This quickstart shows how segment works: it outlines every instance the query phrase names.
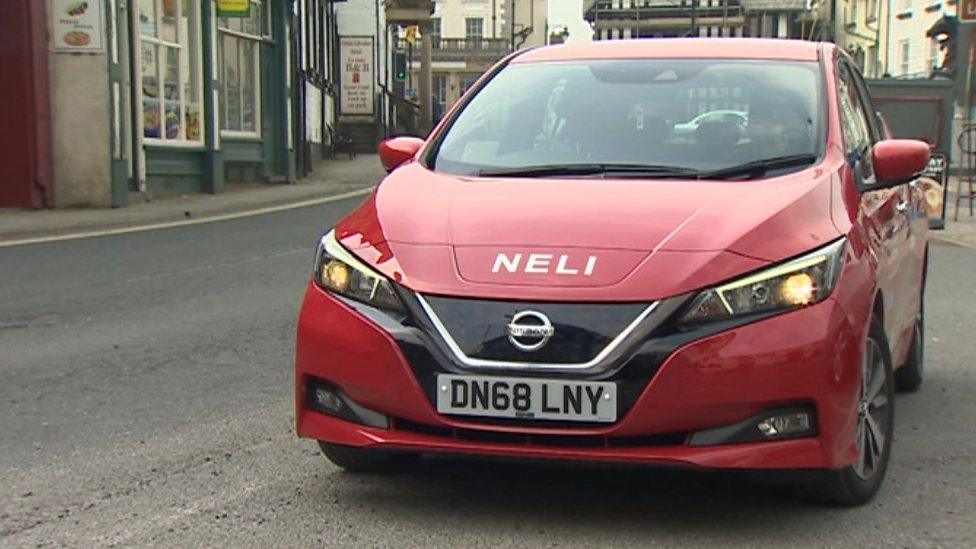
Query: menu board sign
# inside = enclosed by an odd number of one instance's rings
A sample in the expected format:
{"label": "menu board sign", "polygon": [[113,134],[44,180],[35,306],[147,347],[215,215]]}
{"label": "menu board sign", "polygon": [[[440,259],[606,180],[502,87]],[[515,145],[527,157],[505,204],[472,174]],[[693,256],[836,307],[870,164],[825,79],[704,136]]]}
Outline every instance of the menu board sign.
{"label": "menu board sign", "polygon": [[104,36],[101,0],[51,0],[51,12],[53,35],[54,51],[62,51],[101,52],[104,46]]}
{"label": "menu board sign", "polygon": [[929,222],[930,228],[937,229],[943,229],[945,224],[945,212],[948,186],[947,155],[939,153],[933,153],[926,168],[919,179],[919,186],[923,192],[925,209]]}
{"label": "menu board sign", "polygon": [[341,63],[340,102],[340,114],[359,114],[372,115],[374,110],[373,83],[374,78],[373,55],[373,37],[341,37],[340,42]]}

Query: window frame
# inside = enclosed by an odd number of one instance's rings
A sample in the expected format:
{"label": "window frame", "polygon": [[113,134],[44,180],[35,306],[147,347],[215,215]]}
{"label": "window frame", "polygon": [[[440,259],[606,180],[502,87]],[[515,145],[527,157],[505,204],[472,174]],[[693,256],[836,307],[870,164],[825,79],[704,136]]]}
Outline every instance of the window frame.
{"label": "window frame", "polygon": [[441,116],[443,117],[447,109],[448,73],[444,72],[432,72],[432,92],[433,98],[439,105],[441,109]]}
{"label": "window frame", "polygon": [[941,46],[938,40],[934,38],[929,39],[928,72],[930,73],[941,66]]}
{"label": "window frame", "polygon": [[[258,9],[260,14],[259,34],[252,34],[239,30],[222,27],[218,18],[216,26],[218,66],[214,68],[219,74],[220,115],[218,130],[222,138],[260,140],[263,136],[262,114],[263,112],[261,72],[261,47],[263,43],[272,39],[272,29],[269,5],[272,0],[250,0],[253,9]],[[243,130],[226,129],[224,126],[228,119],[228,107],[225,77],[226,68],[224,60],[224,36],[229,36],[239,41],[246,40],[252,42],[253,47],[254,111],[254,130]],[[242,99],[244,89],[243,80],[238,73],[238,94]],[[240,101],[239,124],[243,128],[243,101]],[[237,68],[241,66],[240,46],[237,47]]]}
{"label": "window frame", "polygon": [[[144,145],[161,147],[199,149],[206,146],[203,63],[202,4],[200,0],[177,0],[177,20],[182,17],[181,9],[190,15],[191,22],[187,26],[187,30],[194,34],[187,34],[185,43],[179,20],[176,26],[176,42],[165,40],[160,34],[163,0],[152,0],[153,10],[155,37],[143,33],[141,27],[138,34],[136,48],[141,59],[143,46],[149,44],[154,51],[155,61],[155,75],[157,90],[157,116],[159,120],[159,137],[150,137],[145,135],[145,100],[143,74],[141,67],[138,76],[138,95],[140,116],[138,127]],[[167,48],[178,51],[177,78],[181,138],[166,138],[165,100],[162,55]],[[186,138],[188,101],[185,95],[185,86],[190,80],[190,73],[184,71],[182,60],[185,52],[190,66],[189,71],[196,74],[197,85],[198,139],[192,140]],[[134,1],[131,5],[138,19],[141,9],[140,2]],[[190,52],[195,38],[197,52]]]}
{"label": "window frame", "polygon": [[910,68],[911,44],[911,38],[904,38],[898,41],[899,49],[899,66],[901,70],[901,76],[908,76]]}
{"label": "window frame", "polygon": [[[869,190],[875,183],[874,171],[872,163],[872,153],[873,147],[881,138],[881,133],[877,125],[876,115],[864,82],[854,63],[845,57],[838,59],[836,66],[837,106],[845,157],[855,176],[855,182],[860,191]],[[867,133],[867,144],[863,151],[854,151],[844,130],[845,122],[845,111],[841,103],[842,91],[839,85],[846,72],[850,77],[850,84],[853,88],[856,101],[864,115]]]}
{"label": "window frame", "polygon": [[[484,32],[485,26],[483,17],[465,17],[465,40],[485,40]],[[478,21],[479,34],[475,35],[469,32],[469,24]]]}

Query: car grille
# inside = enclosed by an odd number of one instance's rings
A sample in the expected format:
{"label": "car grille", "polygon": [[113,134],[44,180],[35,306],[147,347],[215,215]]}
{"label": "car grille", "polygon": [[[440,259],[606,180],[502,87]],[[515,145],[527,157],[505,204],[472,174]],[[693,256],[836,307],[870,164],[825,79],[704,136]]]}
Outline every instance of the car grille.
{"label": "car grille", "polygon": [[[450,338],[468,359],[509,362],[555,364],[583,364],[594,359],[637,320],[650,306],[646,303],[552,303],[503,301],[425,296],[424,300],[446,333],[440,335]],[[509,340],[508,326],[516,314],[525,311],[534,311],[546,316],[553,327],[553,333],[541,348],[529,351],[520,349]]]}

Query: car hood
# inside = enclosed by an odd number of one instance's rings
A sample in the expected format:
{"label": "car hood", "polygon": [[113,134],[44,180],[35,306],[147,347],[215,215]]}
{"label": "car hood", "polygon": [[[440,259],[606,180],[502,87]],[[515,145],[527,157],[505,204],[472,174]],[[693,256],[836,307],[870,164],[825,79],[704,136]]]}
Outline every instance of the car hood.
{"label": "car hood", "polygon": [[470,178],[434,173],[413,162],[393,172],[360,207],[337,225],[336,236],[345,247],[397,282],[416,291],[435,294],[547,300],[647,300],[673,296],[710,285],[802,253],[837,238],[839,234],[830,217],[830,173],[818,167],[767,180],[737,181],[541,178]]}

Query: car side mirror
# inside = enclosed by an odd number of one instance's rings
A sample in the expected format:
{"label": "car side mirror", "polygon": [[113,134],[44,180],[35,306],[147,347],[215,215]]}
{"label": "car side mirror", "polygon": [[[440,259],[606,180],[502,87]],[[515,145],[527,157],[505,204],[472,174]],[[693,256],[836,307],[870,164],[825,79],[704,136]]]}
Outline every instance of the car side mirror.
{"label": "car side mirror", "polygon": [[381,162],[388,172],[392,171],[399,166],[415,157],[425,142],[422,138],[402,136],[390,138],[381,142],[379,146],[379,154]]}
{"label": "car side mirror", "polygon": [[875,178],[879,187],[891,187],[908,182],[924,170],[928,163],[930,155],[930,147],[926,142],[917,140],[897,139],[882,140],[875,144],[872,150],[872,162]]}

